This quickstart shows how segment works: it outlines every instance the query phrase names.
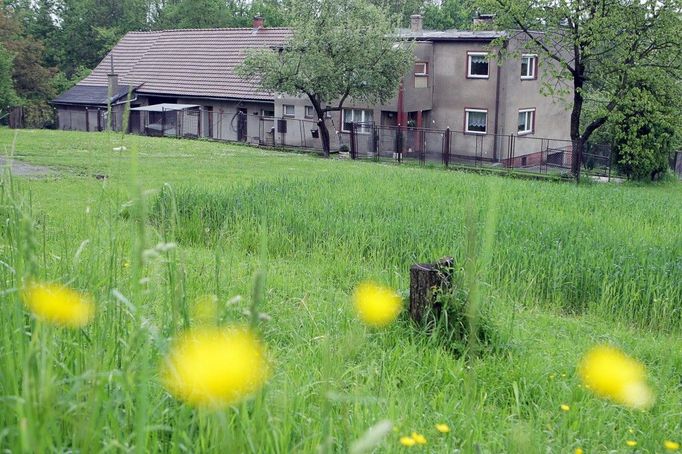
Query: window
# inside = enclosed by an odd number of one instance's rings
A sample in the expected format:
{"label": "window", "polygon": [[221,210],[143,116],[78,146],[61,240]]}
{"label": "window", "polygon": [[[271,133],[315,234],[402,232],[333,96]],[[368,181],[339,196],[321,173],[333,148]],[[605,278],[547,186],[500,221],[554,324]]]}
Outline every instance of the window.
{"label": "window", "polygon": [[487,110],[481,109],[465,109],[465,133],[485,134],[487,131]]}
{"label": "window", "polygon": [[518,134],[532,134],[534,131],[535,109],[524,109],[519,111],[518,120]]}
{"label": "window", "polygon": [[283,116],[292,117],[295,115],[295,109],[294,105],[283,105]]}
{"label": "window", "polygon": [[530,79],[536,79],[537,59],[537,55],[523,54],[521,60],[521,79],[527,80]]}
{"label": "window", "polygon": [[488,52],[468,52],[468,65],[467,78],[489,78],[489,64],[487,60]]}
{"label": "window", "polygon": [[266,117],[273,117],[275,116],[275,112],[272,110],[267,110],[263,109],[261,112],[261,116]]}
{"label": "window", "polygon": [[305,106],[305,118],[314,118],[315,114],[315,110],[314,110],[313,106]]}
{"label": "window", "polygon": [[356,132],[363,133],[369,133],[373,122],[373,110],[357,109],[343,109],[343,119],[342,123],[344,132],[350,132],[350,122],[359,123],[356,126]]}
{"label": "window", "polygon": [[427,76],[428,74],[428,63],[426,62],[416,62],[414,68],[414,72],[415,76]]}

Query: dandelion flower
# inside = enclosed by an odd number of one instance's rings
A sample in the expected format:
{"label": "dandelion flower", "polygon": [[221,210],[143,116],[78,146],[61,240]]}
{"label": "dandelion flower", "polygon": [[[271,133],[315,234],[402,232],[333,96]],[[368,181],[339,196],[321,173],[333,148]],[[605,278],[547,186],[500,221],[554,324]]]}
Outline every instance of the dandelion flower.
{"label": "dandelion flower", "polygon": [[404,446],[409,447],[413,446],[417,443],[416,442],[412,437],[406,436],[404,436],[399,439],[400,444]]}
{"label": "dandelion flower", "polygon": [[411,437],[417,444],[426,444],[427,442],[426,437],[421,434],[414,432],[412,432]]}
{"label": "dandelion flower", "polygon": [[669,440],[665,440],[667,441],[664,441],[664,448],[669,451],[676,451],[680,449],[680,443]]}
{"label": "dandelion flower", "polygon": [[582,360],[579,369],[579,374],[586,387],[601,397],[610,399],[617,403],[637,409],[646,409],[652,407],[654,400],[654,396],[646,381],[646,369],[641,363],[610,346],[597,346],[588,352]]}
{"label": "dandelion flower", "polygon": [[32,283],[27,285],[21,293],[21,298],[30,311],[38,318],[52,324],[74,328],[79,328],[85,326],[93,319],[95,312],[95,306],[93,302],[88,296],[66,287],[56,284]]}
{"label": "dandelion flower", "polygon": [[359,318],[368,325],[375,327],[380,327],[388,325],[396,319],[402,307],[402,303],[400,298],[393,290],[379,286],[370,282],[363,282],[357,288],[353,296],[354,306]]}
{"label": "dandelion flower", "polygon": [[560,409],[564,412],[568,412],[570,410],[570,406],[565,404],[561,404],[560,407]]}
{"label": "dandelion flower", "polygon": [[446,433],[450,432],[450,428],[449,427],[447,424],[442,423],[440,424],[436,424],[435,426],[437,430],[441,433]]}
{"label": "dandelion flower", "polygon": [[584,454],[584,450],[581,448],[579,447],[574,450],[574,454]]}
{"label": "dandelion flower", "polygon": [[626,443],[627,446],[632,447],[638,446],[637,445],[637,441],[633,440],[627,440]]}
{"label": "dandelion flower", "polygon": [[162,367],[161,373],[162,381],[169,392],[177,398],[193,406],[218,408],[233,404],[254,393],[262,387],[269,375],[269,367],[267,362],[265,348],[261,341],[249,330],[241,328],[220,328],[214,327],[194,330],[183,335],[172,345],[171,350]]}

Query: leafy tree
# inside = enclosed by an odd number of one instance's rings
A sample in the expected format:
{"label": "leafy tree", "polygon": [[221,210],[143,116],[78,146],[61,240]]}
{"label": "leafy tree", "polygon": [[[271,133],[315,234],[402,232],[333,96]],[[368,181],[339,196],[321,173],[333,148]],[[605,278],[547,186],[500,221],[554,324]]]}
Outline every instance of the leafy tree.
{"label": "leafy tree", "polygon": [[18,98],[13,87],[12,74],[12,57],[10,53],[6,51],[2,45],[0,45],[0,117],[12,106],[16,105]]}
{"label": "leafy tree", "polygon": [[330,151],[330,140],[328,128],[324,120],[327,112],[340,111],[347,99],[372,105],[385,103],[396,94],[400,79],[410,66],[413,56],[410,43],[396,44],[395,29],[396,22],[375,6],[363,0],[293,0],[291,8],[291,22],[293,26],[293,37],[283,48],[276,51],[262,49],[249,52],[245,60],[238,70],[240,76],[257,81],[264,90],[284,93],[293,96],[303,96],[309,99],[316,112],[324,152],[327,157]]}
{"label": "leafy tree", "polygon": [[444,0],[439,2],[433,1],[429,1],[425,2],[423,10],[424,19],[424,27],[428,29],[444,30],[451,29],[470,29],[472,25],[473,7],[471,1],[449,0]]}
{"label": "leafy tree", "polygon": [[[540,54],[546,64],[544,74],[551,76],[544,85],[545,91],[551,95],[570,98],[572,104],[570,134],[574,144],[573,170],[577,177],[580,167],[580,156],[585,144],[594,132],[604,125],[621,100],[631,95],[637,88],[636,80],[642,75],[648,74],[650,69],[665,68],[671,80],[679,80],[682,67],[682,27],[682,0],[479,0],[480,9],[496,13],[497,26],[507,29],[516,29],[527,41],[527,48]],[[555,85],[551,80],[560,82]]]}

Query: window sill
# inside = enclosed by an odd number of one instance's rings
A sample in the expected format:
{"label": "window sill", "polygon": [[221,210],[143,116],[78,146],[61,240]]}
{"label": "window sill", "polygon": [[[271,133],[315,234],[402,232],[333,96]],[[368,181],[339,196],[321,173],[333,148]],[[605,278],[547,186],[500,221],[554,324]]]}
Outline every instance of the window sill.
{"label": "window sill", "polygon": [[487,135],[487,132],[471,131],[469,131],[465,130],[464,133],[466,135]]}
{"label": "window sill", "polygon": [[534,77],[526,76],[522,76],[521,79],[523,81],[530,81],[537,80],[537,78],[533,76]]}
{"label": "window sill", "polygon": [[467,79],[488,79],[491,77],[488,75],[484,76],[482,75],[467,75]]}
{"label": "window sill", "polygon": [[517,136],[525,136],[532,135],[534,134],[534,130],[531,130],[527,131],[521,131],[517,132]]}

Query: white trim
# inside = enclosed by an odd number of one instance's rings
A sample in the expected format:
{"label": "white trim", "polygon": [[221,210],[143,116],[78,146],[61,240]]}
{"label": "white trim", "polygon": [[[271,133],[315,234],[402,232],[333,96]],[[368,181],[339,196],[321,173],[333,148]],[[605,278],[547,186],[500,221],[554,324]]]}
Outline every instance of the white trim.
{"label": "white trim", "polygon": [[[355,131],[360,134],[366,134],[370,131],[364,131],[368,124],[374,124],[374,113],[373,109],[350,108],[343,108],[341,112],[341,132],[351,132],[345,129],[345,123],[346,125],[345,117],[347,111],[358,111],[362,112],[362,121],[355,123],[360,123],[364,125]],[[371,112],[372,120],[368,122],[363,120],[365,120],[366,112]]]}
{"label": "white trim", "polygon": [[[518,113],[519,115],[524,114],[530,113],[532,115],[526,115],[526,127],[530,126],[530,129],[518,130],[518,123],[517,126],[517,135],[524,135],[533,134],[535,131],[535,116],[536,108],[528,108],[526,109],[519,109]],[[518,115],[517,117],[517,124],[518,122]]]}
{"label": "white trim", "polygon": [[[285,117],[295,117],[295,106],[293,105],[287,104],[283,104],[282,107],[282,116]],[[292,110],[292,113],[287,113],[287,109],[289,106]]]}
{"label": "white trim", "polygon": [[[489,54],[488,52],[467,52],[467,78],[482,79],[489,79],[490,75],[490,63],[487,58]],[[477,75],[471,73],[471,56],[482,56],[486,57],[486,62],[488,66],[488,71],[486,75]]]}
{"label": "white trim", "polygon": [[[487,134],[488,116],[488,109],[480,109],[470,108],[472,109],[466,108],[465,113],[464,132],[470,134],[478,134],[483,135]],[[469,113],[485,113],[486,119],[485,131],[473,131],[469,130]]]}
{"label": "white trim", "polygon": [[533,80],[536,78],[537,62],[537,58],[538,58],[537,54],[522,54],[521,59],[521,68],[523,65],[523,59],[529,59],[530,75],[526,74],[525,76],[522,72],[521,77],[522,80]]}

